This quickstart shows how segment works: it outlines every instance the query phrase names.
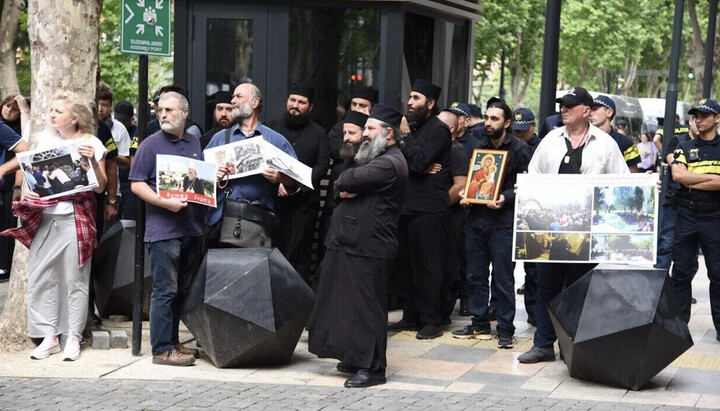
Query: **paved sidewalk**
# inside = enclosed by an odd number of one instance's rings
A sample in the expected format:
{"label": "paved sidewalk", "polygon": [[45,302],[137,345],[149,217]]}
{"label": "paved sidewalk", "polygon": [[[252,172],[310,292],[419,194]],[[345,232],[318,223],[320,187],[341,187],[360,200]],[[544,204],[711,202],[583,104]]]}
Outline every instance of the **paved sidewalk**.
{"label": "paved sidewalk", "polygon": [[[342,385],[347,376],[335,370],[336,360],[318,359],[307,351],[307,334],[303,334],[291,362],[284,366],[244,369],[216,369],[206,356],[201,357],[195,366],[182,368],[153,366],[149,354],[149,333],[144,323],[142,357],[133,357],[129,349],[93,350],[84,343],[81,358],[74,363],[62,362],[59,355],[40,361],[29,360],[29,351],[0,354],[0,409],[199,409],[203,408],[284,409],[568,409],[677,409],[685,407],[720,408],[720,342],[716,341],[709,308],[708,283],[703,260],[693,286],[698,305],[694,305],[690,328],[695,345],[657,376],[640,391],[631,391],[573,379],[562,361],[527,365],[518,363],[515,358],[531,346],[534,329],[527,324],[522,296],[517,296],[516,345],[512,350],[498,350],[496,341],[459,340],[451,338],[450,331],[468,324],[469,317],[455,317],[443,337],[429,341],[418,341],[410,331],[391,335],[388,341],[388,383],[382,386],[357,390],[343,389]],[[105,328],[131,330],[131,323],[113,323],[105,321]],[[516,273],[516,286],[522,284],[524,274],[520,263]],[[192,336],[184,329],[180,337],[193,346]],[[8,286],[0,283],[0,301],[4,296]],[[401,312],[391,312],[390,321],[397,321]]]}

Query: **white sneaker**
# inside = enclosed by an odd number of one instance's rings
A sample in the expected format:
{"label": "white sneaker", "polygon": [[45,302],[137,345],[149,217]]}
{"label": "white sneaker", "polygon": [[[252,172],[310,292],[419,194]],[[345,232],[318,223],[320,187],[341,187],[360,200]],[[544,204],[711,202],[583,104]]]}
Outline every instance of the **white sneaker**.
{"label": "white sneaker", "polygon": [[58,339],[54,337],[45,337],[40,345],[33,350],[31,354],[31,359],[39,360],[47,358],[49,355],[57,353],[61,351]]}
{"label": "white sneaker", "polygon": [[80,358],[80,344],[79,340],[74,337],[69,336],[67,340],[63,354],[63,361],[74,361]]}

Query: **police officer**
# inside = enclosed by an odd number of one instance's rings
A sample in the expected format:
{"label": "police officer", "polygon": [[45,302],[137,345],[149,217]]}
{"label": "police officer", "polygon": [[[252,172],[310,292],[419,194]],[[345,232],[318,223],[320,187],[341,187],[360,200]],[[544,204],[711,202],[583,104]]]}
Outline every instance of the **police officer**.
{"label": "police officer", "polygon": [[690,321],[691,283],[695,273],[692,268],[695,251],[699,244],[704,254],[710,284],[709,288],[712,318],[717,333],[716,338],[720,341],[720,139],[717,130],[720,119],[720,105],[713,100],[703,99],[688,112],[694,117],[699,135],[695,139],[681,142],[675,152],[672,170],[674,180],[682,185],[675,197],[675,203],[677,207],[677,217],[674,241],[672,276],[685,321]]}

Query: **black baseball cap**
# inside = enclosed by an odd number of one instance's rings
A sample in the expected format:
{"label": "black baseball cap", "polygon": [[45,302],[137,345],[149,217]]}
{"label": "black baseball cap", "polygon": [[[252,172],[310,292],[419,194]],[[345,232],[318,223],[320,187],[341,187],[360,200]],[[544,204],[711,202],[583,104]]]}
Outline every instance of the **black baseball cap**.
{"label": "black baseball cap", "polygon": [[579,87],[574,87],[568,91],[568,93],[561,97],[556,99],[556,103],[559,103],[564,105],[573,106],[582,104],[592,108],[593,103],[593,99],[589,92],[585,88]]}

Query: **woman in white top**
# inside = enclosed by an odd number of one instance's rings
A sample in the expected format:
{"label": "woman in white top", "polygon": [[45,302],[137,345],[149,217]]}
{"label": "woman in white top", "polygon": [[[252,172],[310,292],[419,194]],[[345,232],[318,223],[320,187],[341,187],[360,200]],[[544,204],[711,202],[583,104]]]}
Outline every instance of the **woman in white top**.
{"label": "woman in white top", "polygon": [[[25,200],[16,204],[16,210],[23,221],[41,221],[35,233],[24,227],[19,228],[27,238],[31,238],[28,275],[28,325],[30,338],[43,338],[42,343],[32,352],[31,359],[42,359],[60,351],[58,336],[63,333],[68,333],[63,359],[67,361],[74,361],[80,357],[80,342],[88,313],[88,298],[89,280],[92,252],[96,246],[95,219],[95,199],[92,192],[84,191],[49,200],[40,199],[36,193],[25,192]],[[78,94],[67,91],[60,91],[54,96],[50,109],[48,130],[39,138],[38,149],[50,149],[60,146],[65,146],[72,140],[81,140],[76,152],[88,159],[99,184],[93,191],[101,194],[105,189],[105,147],[93,134],[93,116],[89,106]]]}

